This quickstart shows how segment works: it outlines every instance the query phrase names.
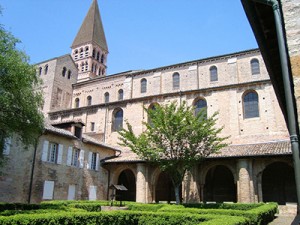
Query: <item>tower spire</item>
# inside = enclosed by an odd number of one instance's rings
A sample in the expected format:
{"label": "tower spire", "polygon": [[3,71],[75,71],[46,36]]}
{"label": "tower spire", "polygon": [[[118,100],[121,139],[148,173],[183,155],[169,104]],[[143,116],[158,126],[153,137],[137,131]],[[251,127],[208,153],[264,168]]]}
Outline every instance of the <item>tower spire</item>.
{"label": "tower spire", "polygon": [[78,75],[78,80],[85,80],[99,76],[104,76],[106,73],[106,62],[108,52],[108,48],[103,27],[97,0],[93,0],[93,1],[85,18],[71,46],[72,50],[72,57],[76,64],[79,70]]}
{"label": "tower spire", "polygon": [[103,27],[99,9],[97,2],[97,0],[93,0],[92,5],[91,5],[87,14],[75,38],[71,47],[73,48],[87,43],[91,43],[91,42],[100,46],[104,50],[108,51],[107,43],[106,40]]}

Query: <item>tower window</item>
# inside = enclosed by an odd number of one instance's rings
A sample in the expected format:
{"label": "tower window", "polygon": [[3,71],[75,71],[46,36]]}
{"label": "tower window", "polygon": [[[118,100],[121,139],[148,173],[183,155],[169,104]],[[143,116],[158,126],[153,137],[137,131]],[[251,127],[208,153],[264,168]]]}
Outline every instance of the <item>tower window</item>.
{"label": "tower window", "polygon": [[85,62],[85,71],[88,71],[88,62]]}
{"label": "tower window", "polygon": [[180,87],[180,77],[179,73],[175,72],[177,73],[174,73],[172,77],[173,81],[173,89],[176,90],[174,89],[179,89]]}
{"label": "tower window", "polygon": [[123,100],[123,93],[124,95],[123,89],[120,89],[118,92],[118,100]]}
{"label": "tower window", "polygon": [[45,65],[44,75],[45,73],[45,76],[48,72],[48,65]]}
{"label": "tower window", "polygon": [[68,79],[70,79],[72,74],[71,70],[68,70]]}
{"label": "tower window", "polygon": [[97,52],[97,55],[96,60],[99,61],[100,56],[100,52]]}
{"label": "tower window", "polygon": [[251,65],[251,71],[252,75],[260,74],[260,67],[258,59],[254,58],[256,59],[252,59],[250,63]]}
{"label": "tower window", "polygon": [[87,98],[87,104],[88,106],[92,105],[92,98],[93,97],[89,96]]}
{"label": "tower window", "polygon": [[147,91],[147,81],[144,77],[141,81],[141,91],[140,89],[141,93],[146,93]]}
{"label": "tower window", "polygon": [[39,75],[43,74],[42,73],[42,67],[39,67]]}
{"label": "tower window", "polygon": [[209,70],[210,70],[210,81],[218,81],[218,71],[216,66],[211,66]]}
{"label": "tower window", "polygon": [[62,74],[63,77],[65,77],[67,71],[66,67],[63,67]]}
{"label": "tower window", "polygon": [[93,122],[91,122],[91,131],[94,131],[95,129],[95,123]]}
{"label": "tower window", "polygon": [[101,62],[103,65],[104,61],[104,54],[102,54],[101,58]]}
{"label": "tower window", "polygon": [[258,97],[258,95],[255,91],[251,91],[247,93],[246,93],[243,98],[243,104],[244,118],[250,118],[259,117]]}
{"label": "tower window", "polygon": [[81,47],[80,52],[80,58],[83,58],[83,49]]}
{"label": "tower window", "polygon": [[79,108],[79,107],[80,103],[79,105],[80,102],[79,98],[76,98],[75,101],[75,108]]}
{"label": "tower window", "polygon": [[93,49],[92,56],[94,59],[96,54],[96,53],[95,49]]}
{"label": "tower window", "polygon": [[105,103],[109,103],[109,93],[107,91],[104,96],[104,101]]}

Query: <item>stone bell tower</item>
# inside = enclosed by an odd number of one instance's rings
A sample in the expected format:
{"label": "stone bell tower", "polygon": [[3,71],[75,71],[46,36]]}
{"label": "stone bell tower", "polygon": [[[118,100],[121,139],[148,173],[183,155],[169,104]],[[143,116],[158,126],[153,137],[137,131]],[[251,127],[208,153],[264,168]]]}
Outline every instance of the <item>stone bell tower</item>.
{"label": "stone bell tower", "polygon": [[102,77],[106,75],[107,63],[108,48],[101,19],[100,13],[98,5],[97,0],[93,0],[93,1],[85,18],[75,38],[71,47],[72,49],[72,57],[78,69],[78,82],[86,80],[100,76]]}

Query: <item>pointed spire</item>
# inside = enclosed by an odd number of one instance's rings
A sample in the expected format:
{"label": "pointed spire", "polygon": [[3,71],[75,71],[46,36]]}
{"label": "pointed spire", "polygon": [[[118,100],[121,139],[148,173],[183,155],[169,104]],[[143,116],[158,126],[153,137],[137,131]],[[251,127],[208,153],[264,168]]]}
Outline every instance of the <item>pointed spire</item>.
{"label": "pointed spire", "polygon": [[100,14],[99,7],[98,8],[97,0],[93,0],[92,5],[91,5],[87,14],[81,26],[79,31],[76,36],[71,47],[75,48],[78,46],[83,45],[88,43],[92,43],[96,44],[102,48],[103,50],[108,51],[108,47],[107,45],[103,27]]}

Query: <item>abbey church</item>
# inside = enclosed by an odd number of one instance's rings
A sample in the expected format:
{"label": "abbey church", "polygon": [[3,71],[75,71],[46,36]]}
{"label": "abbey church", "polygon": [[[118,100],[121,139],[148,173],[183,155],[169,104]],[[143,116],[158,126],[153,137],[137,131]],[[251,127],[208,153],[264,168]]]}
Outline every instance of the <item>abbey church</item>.
{"label": "abbey church", "polygon": [[230,136],[229,145],[216,154],[212,154],[185,176],[181,191],[182,202],[237,202],[248,203],[273,201],[280,204],[293,203],[297,201],[292,153],[287,127],[260,50],[254,49],[160,67],[147,70],[134,70],[107,75],[109,49],[106,40],[97,0],[93,0],[88,12],[72,44],[70,53],[41,62],[36,65],[38,75],[43,81],[45,128],[37,144],[25,152],[21,144],[13,136],[6,144],[4,153],[7,158],[7,163],[4,169],[5,173],[0,176],[0,202],[27,202],[36,203],[47,200],[109,200],[113,192],[110,186],[122,183],[128,190],[121,193],[124,200],[146,203],[159,202],[171,202],[175,200],[172,184],[167,174],[140,158],[128,149],[118,145],[118,131],[124,126],[126,120],[132,125],[135,133],[140,134],[146,129],[142,122],[147,122],[148,118],[143,108],[150,108],[156,104],[163,105],[175,101],[179,104],[184,101],[191,106],[195,106],[195,110],[205,109],[209,117],[219,111],[217,126],[224,127],[222,136]]}

